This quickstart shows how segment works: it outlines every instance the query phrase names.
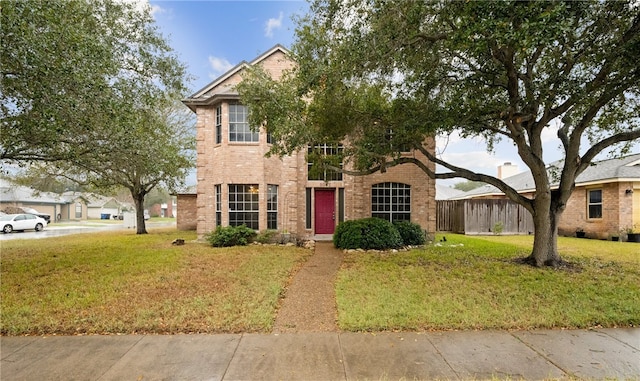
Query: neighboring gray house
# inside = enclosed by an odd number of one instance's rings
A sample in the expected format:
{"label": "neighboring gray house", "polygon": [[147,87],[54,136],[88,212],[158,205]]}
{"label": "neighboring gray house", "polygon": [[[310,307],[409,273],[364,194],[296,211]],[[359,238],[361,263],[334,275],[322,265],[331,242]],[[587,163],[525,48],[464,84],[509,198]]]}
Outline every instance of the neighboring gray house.
{"label": "neighboring gray house", "polygon": [[74,210],[70,211],[71,219],[101,219],[103,215],[109,215],[109,217],[120,215],[123,210],[131,208],[129,206],[120,202],[113,197],[109,197],[98,195],[92,193],[66,192],[62,194],[68,201],[74,205]]}
{"label": "neighboring gray house", "polygon": [[444,200],[453,199],[457,197],[462,196],[465,192],[462,191],[454,188],[442,185],[441,185],[436,182],[436,200]]}
{"label": "neighboring gray house", "polygon": [[31,208],[42,214],[47,214],[51,217],[51,221],[59,220],[67,203],[65,199],[54,193],[46,192],[40,192],[34,189],[24,186],[18,185],[10,181],[4,179],[0,179],[0,210],[6,210],[11,207],[16,208]]}
{"label": "neighboring gray house", "polygon": [[[622,157],[595,162],[576,179],[576,186],[559,223],[559,234],[573,236],[578,229],[586,232],[587,237],[605,239],[612,237],[633,228],[640,231],[640,154],[638,153]],[[535,193],[535,186],[531,172],[525,172],[506,178],[503,181],[525,196],[532,197]],[[489,184],[452,198],[459,200],[484,199],[505,199],[506,197],[501,191]],[[552,178],[557,177],[562,167],[562,162],[558,161],[549,165],[548,170]],[[553,187],[558,187],[556,182]]]}

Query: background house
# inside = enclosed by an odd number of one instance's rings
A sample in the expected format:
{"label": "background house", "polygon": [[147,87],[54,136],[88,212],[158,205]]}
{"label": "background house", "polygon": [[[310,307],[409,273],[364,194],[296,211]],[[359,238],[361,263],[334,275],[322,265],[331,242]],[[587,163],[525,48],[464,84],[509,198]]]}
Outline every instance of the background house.
{"label": "background house", "polygon": [[[178,195],[178,226],[182,228],[185,216],[195,216],[197,232],[200,237],[220,226],[234,226],[244,224],[256,230],[271,229],[290,232],[301,238],[333,234],[336,224],[345,220],[374,216],[391,220],[410,220],[421,225],[426,232],[433,233],[435,229],[435,182],[416,166],[406,165],[389,168],[387,172],[359,177],[347,176],[337,172],[309,173],[311,163],[307,162],[307,149],[283,158],[265,156],[270,146],[270,137],[263,129],[257,131],[249,127],[247,120],[247,108],[241,104],[235,87],[242,79],[243,70],[250,65],[260,65],[276,79],[294,64],[289,58],[287,50],[278,44],[249,63],[243,62],[183,101],[197,116],[196,130],[197,150],[197,183],[194,212],[191,195],[186,194]],[[308,149],[319,151],[326,155],[337,155],[343,146],[320,143]],[[408,153],[429,163],[419,151]],[[434,149],[433,139],[426,142]]]}
{"label": "background house", "polygon": [[167,197],[166,202],[153,204],[148,209],[149,214],[151,217],[155,217],[172,218],[176,217],[177,211],[177,202],[175,197],[172,196],[168,198]]}
{"label": "background house", "polygon": [[87,210],[88,219],[100,219],[104,217],[108,219],[115,215],[120,215],[123,209],[124,205],[113,197],[109,197],[93,194],[87,194],[84,196],[88,199]]}
{"label": "background house", "polygon": [[84,194],[75,192],[66,192],[61,195],[68,203],[62,207],[61,216],[63,220],[84,220],[88,219],[88,205],[89,201]]}
{"label": "background house", "polygon": [[[577,230],[583,230],[589,238],[606,239],[613,236],[619,236],[621,231],[625,231],[634,226],[640,229],[640,154],[634,154],[623,157],[595,162],[576,179],[576,186],[560,219],[558,229],[560,235],[574,236]],[[506,199],[505,194],[489,184],[452,198],[456,200],[473,200]],[[533,178],[530,172],[525,172],[505,178],[504,181],[523,195],[533,197],[535,190]],[[550,165],[548,170],[552,179],[556,177],[562,167],[562,162],[555,162]]]}
{"label": "background house", "polygon": [[54,193],[46,192],[41,192],[25,186],[18,185],[10,181],[4,179],[0,179],[0,210],[8,210],[12,212],[9,208],[30,208],[34,209],[40,213],[49,215],[51,222],[58,220],[62,217],[63,210],[67,203],[65,199]]}
{"label": "background house", "polygon": [[113,197],[104,196],[93,193],[81,192],[66,192],[61,195],[68,201],[68,209],[65,209],[66,215],[66,219],[76,220],[91,219],[102,219],[108,215],[108,219],[121,214],[123,210],[128,210],[133,208],[131,206],[121,202]]}

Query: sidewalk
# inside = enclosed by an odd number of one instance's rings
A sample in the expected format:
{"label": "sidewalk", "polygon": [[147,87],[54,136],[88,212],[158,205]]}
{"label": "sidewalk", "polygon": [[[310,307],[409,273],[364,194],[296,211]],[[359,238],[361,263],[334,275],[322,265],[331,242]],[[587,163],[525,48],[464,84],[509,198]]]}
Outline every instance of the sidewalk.
{"label": "sidewalk", "polygon": [[469,380],[492,379],[529,380],[552,379],[601,379],[640,380],[640,328],[631,329],[504,331],[441,332],[417,333],[309,333],[190,335],[161,336],[157,335],[14,337],[0,337],[0,380],[263,380]]}

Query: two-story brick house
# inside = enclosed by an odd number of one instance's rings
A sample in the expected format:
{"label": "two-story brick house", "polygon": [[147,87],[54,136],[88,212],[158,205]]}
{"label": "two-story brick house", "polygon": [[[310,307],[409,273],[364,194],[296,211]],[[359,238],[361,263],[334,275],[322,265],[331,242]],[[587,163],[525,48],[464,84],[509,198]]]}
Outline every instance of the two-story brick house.
{"label": "two-story brick house", "polygon": [[[408,220],[420,224],[425,231],[433,233],[435,229],[435,182],[416,166],[406,165],[389,168],[386,172],[365,176],[350,176],[334,172],[310,175],[306,149],[285,157],[264,157],[270,147],[270,136],[262,129],[256,131],[247,124],[247,107],[241,104],[235,85],[241,81],[243,70],[252,65],[260,65],[276,79],[280,78],[281,73],[294,65],[284,47],[277,45],[249,63],[243,62],[183,101],[196,115],[197,163],[196,212],[198,236],[202,236],[220,226],[235,226],[243,224],[258,231],[269,229],[289,232],[301,238],[332,234],[337,224],[342,221],[373,216],[395,220]],[[342,146],[320,145],[312,148],[323,150],[326,154],[336,154]],[[418,152],[408,153],[417,156]]]}

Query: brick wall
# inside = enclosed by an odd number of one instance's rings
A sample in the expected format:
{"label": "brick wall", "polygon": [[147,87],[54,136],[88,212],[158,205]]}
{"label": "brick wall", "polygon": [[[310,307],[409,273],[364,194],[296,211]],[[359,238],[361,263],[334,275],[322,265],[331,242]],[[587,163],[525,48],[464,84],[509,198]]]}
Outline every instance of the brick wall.
{"label": "brick wall", "polygon": [[178,210],[176,220],[178,230],[197,230],[197,211],[196,194],[181,194],[177,196],[178,205],[177,210]]}
{"label": "brick wall", "polygon": [[[577,187],[568,201],[567,206],[560,219],[558,229],[560,235],[575,236],[575,232],[578,227],[585,231],[588,238],[606,239],[615,234],[618,234],[624,227],[633,225],[633,194],[625,192],[628,189],[633,189],[633,182],[621,182],[619,183],[609,183],[584,187]],[[588,219],[587,203],[588,191],[595,189],[602,189],[602,218],[592,219]]]}
{"label": "brick wall", "polygon": [[[371,216],[371,185],[382,182],[397,182],[411,185],[411,218],[429,232],[435,232],[435,182],[414,165],[405,165],[389,168],[386,173],[363,177],[344,176],[343,181],[308,181],[307,174],[306,150],[283,158],[272,157],[264,158],[269,146],[266,141],[266,133],[261,130],[259,142],[235,143],[228,140],[229,104],[237,101],[237,94],[233,93],[233,86],[241,80],[242,70],[223,80],[207,93],[212,102],[197,106],[196,140],[197,144],[197,199],[187,199],[182,195],[178,197],[178,228],[185,227],[185,221],[196,221],[199,238],[216,228],[216,212],[215,185],[221,185],[222,197],[221,226],[229,225],[228,184],[257,184],[259,189],[259,230],[267,228],[266,193],[268,185],[278,185],[278,230],[287,230],[302,237],[314,234],[313,220],[311,229],[306,229],[306,189],[330,188],[336,190],[335,208],[338,212],[338,189],[344,189],[345,199],[345,220]],[[291,63],[282,52],[278,51],[258,62],[277,79],[283,70],[292,67]],[[215,143],[215,118],[218,105],[222,113],[222,143]],[[434,149],[434,140],[428,140],[429,148]],[[434,164],[428,163],[429,168],[435,170]]]}

